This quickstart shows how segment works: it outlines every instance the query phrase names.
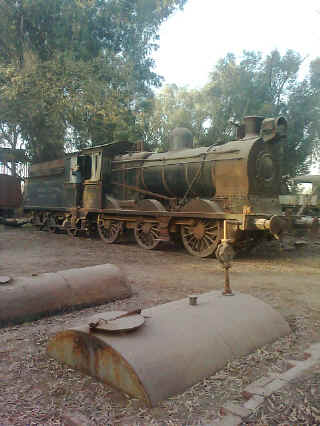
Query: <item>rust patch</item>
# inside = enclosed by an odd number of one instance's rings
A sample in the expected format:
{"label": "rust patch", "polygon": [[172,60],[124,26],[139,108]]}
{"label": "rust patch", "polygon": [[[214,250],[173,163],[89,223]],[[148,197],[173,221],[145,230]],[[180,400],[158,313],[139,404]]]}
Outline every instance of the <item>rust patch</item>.
{"label": "rust patch", "polygon": [[[59,333],[50,340],[48,346],[48,354],[58,360],[65,363],[71,367],[82,371],[95,377],[102,382],[107,384],[123,392],[136,398],[143,399],[146,404],[151,408],[151,401],[142,383],[132,367],[124,357],[105,342],[94,335],[82,331],[72,330],[68,330],[63,332]],[[126,376],[130,378],[129,383],[125,378]]]}

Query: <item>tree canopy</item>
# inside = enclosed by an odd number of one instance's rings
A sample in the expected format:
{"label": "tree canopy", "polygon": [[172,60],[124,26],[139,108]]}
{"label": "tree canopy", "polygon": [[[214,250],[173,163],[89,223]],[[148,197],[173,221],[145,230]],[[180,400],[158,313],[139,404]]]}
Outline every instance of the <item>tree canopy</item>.
{"label": "tree canopy", "polygon": [[[0,8],[0,122],[7,135],[0,134],[1,140],[14,147],[18,140],[23,140],[32,161],[48,160],[60,156],[66,143],[70,149],[129,137],[134,140],[142,135],[136,121],[137,114],[142,112],[147,100],[152,97],[152,87],[160,85],[161,78],[152,71],[153,63],[150,55],[157,46],[159,25],[177,8],[182,8],[186,0],[1,0]],[[19,138],[14,137],[13,130],[19,133]]]}
{"label": "tree canopy", "polygon": [[133,142],[143,138],[147,149],[166,150],[170,132],[175,127],[187,127],[194,133],[196,146],[220,144],[233,138],[234,128],[230,121],[239,122],[245,115],[284,116],[289,120],[289,136],[284,148],[284,174],[293,175],[306,172],[310,165],[311,154],[319,159],[320,105],[320,58],[311,63],[309,73],[302,79],[298,77],[304,60],[298,53],[291,50],[282,55],[276,50],[265,56],[258,52],[244,51],[241,59],[230,53],[216,64],[205,87],[197,91],[171,85],[154,95],[153,89],[161,86],[161,78],[153,70],[152,52],[157,48],[159,26],[176,10],[183,7],[187,0],[1,0],[0,8],[0,145],[18,148],[22,145],[26,147],[30,160],[34,162],[49,160],[61,156],[65,149],[70,150],[127,138]]}
{"label": "tree canopy", "polygon": [[234,123],[238,123],[247,115],[261,115],[267,117],[283,115],[288,120],[289,132],[284,148],[283,161],[283,174],[294,175],[307,172],[310,166],[311,153],[319,153],[320,109],[320,58],[310,64],[310,72],[302,79],[298,76],[304,59],[296,52],[289,50],[282,56],[276,49],[264,58],[261,53],[244,51],[241,58],[236,58],[234,54],[229,54],[218,62],[210,76],[208,84],[200,90],[191,90],[174,86],[166,86],[154,99],[154,111],[149,122],[149,128],[146,132],[146,140],[160,149],[165,151],[170,131],[175,127],[183,126],[189,128],[195,136],[195,144],[207,146],[226,142],[234,137]]}

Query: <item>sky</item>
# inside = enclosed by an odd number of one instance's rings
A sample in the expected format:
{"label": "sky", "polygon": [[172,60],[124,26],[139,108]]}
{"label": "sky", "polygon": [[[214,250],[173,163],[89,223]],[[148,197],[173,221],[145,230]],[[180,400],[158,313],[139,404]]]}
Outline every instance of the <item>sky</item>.
{"label": "sky", "polygon": [[184,10],[175,13],[160,27],[160,48],[153,56],[156,63],[155,71],[164,77],[167,84],[175,83],[179,86],[187,86],[191,88],[200,88],[206,84],[215,64],[229,52],[241,55],[243,50],[261,51],[265,55],[277,48],[283,55],[288,48],[298,52],[305,58],[304,72],[307,72],[309,61],[320,55],[320,0],[268,0],[267,2],[259,0],[188,0]]}

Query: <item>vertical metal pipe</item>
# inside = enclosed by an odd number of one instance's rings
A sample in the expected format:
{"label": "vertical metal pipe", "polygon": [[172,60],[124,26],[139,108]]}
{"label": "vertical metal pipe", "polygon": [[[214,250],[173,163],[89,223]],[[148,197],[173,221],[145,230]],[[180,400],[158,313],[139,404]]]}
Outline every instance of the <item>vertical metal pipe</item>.
{"label": "vertical metal pipe", "polygon": [[225,282],[224,283],[224,290],[222,294],[226,296],[226,295],[231,296],[229,295],[233,295],[233,293],[230,286],[229,269],[228,267],[224,267]]}

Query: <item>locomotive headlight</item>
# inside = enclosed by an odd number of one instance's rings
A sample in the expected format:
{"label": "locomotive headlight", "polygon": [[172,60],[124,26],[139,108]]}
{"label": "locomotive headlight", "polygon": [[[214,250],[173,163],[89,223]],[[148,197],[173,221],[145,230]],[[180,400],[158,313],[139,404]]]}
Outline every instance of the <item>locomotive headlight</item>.
{"label": "locomotive headlight", "polygon": [[257,178],[265,181],[268,182],[272,180],[274,176],[274,166],[272,158],[270,154],[268,153],[262,153],[257,160],[256,165],[257,174]]}

